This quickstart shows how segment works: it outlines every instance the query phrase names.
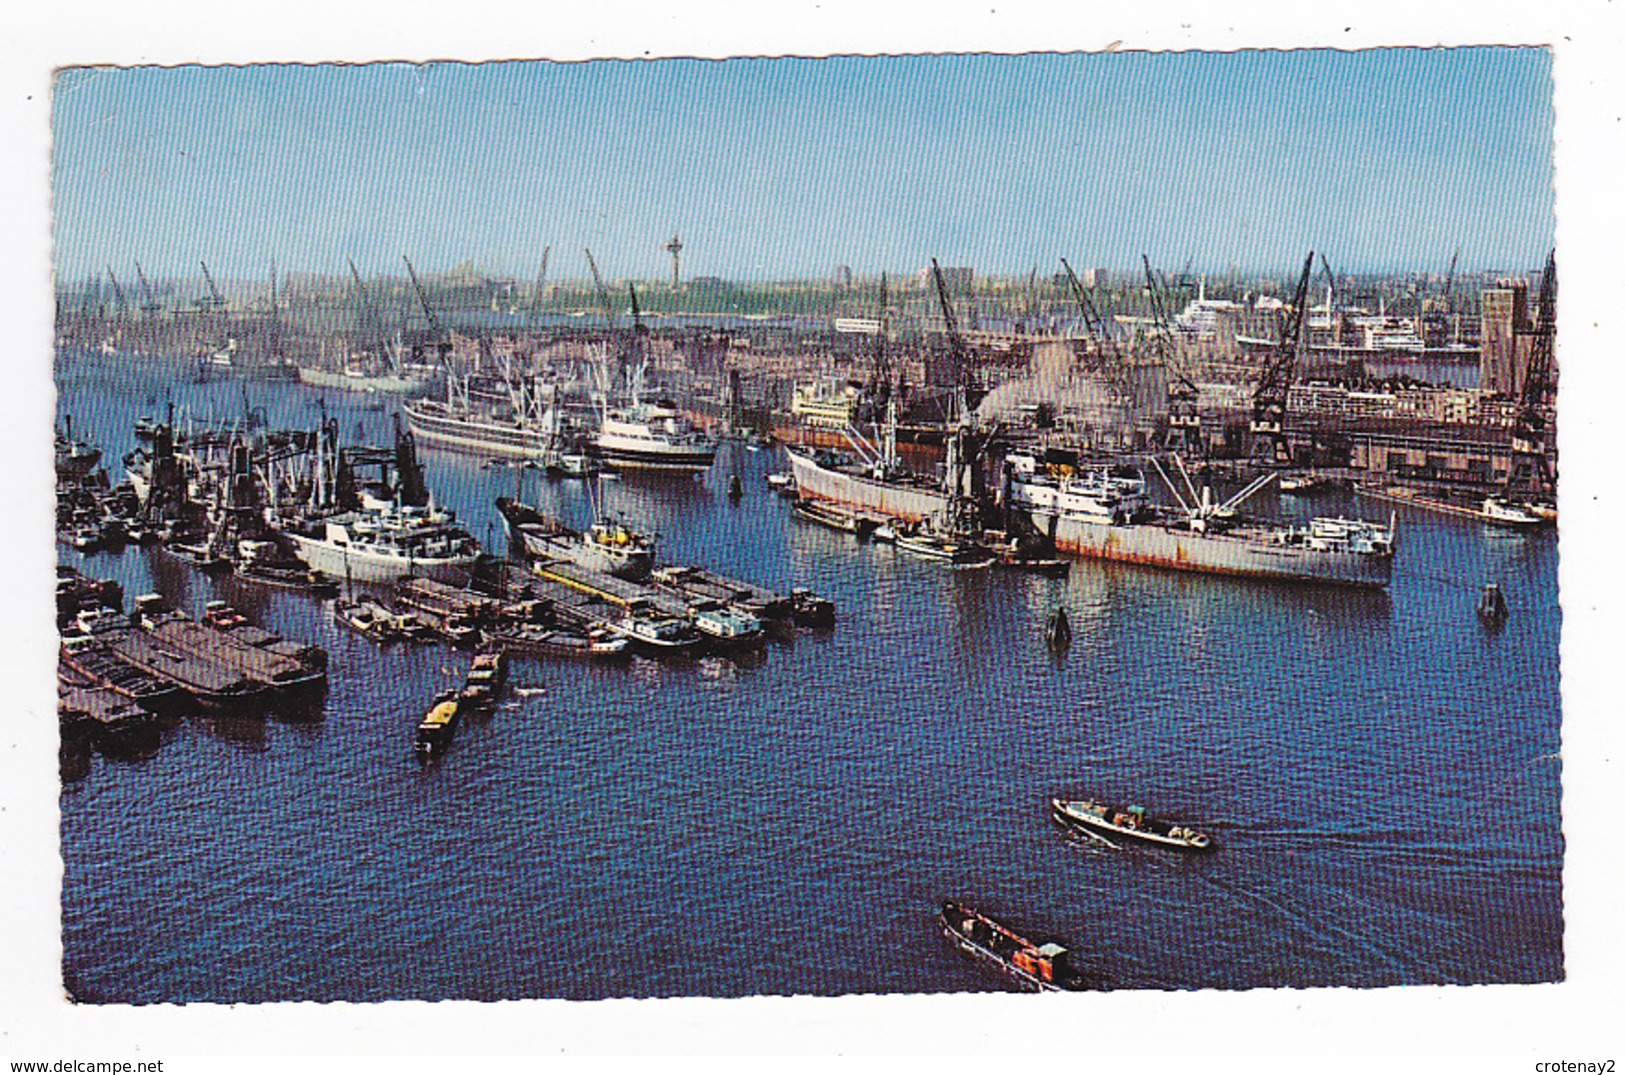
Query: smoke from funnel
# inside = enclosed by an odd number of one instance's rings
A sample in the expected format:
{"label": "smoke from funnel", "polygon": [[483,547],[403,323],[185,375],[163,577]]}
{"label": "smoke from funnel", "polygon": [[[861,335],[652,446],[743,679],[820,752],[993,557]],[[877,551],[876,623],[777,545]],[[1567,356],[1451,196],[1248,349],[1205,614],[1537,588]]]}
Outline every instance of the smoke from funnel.
{"label": "smoke from funnel", "polygon": [[1005,383],[988,394],[977,408],[976,417],[980,422],[1016,416],[1021,407],[1049,403],[1057,414],[1070,413],[1094,419],[1103,418],[1112,408],[1110,392],[1100,381],[1078,370],[1072,345],[1064,340],[1038,344],[1032,353],[1027,377]]}

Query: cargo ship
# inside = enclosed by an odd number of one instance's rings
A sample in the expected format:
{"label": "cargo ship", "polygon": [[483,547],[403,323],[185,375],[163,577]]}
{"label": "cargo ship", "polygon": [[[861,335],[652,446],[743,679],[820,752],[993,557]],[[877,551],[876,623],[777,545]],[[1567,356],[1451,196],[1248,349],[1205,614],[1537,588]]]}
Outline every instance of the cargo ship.
{"label": "cargo ship", "polygon": [[1030,453],[1012,453],[1005,458],[1005,504],[1026,515],[1032,526],[1061,552],[1086,558],[1131,563],[1181,571],[1354,587],[1381,588],[1390,582],[1395,545],[1395,525],[1338,517],[1315,517],[1307,526],[1292,526],[1246,518],[1238,508],[1277,476],[1269,471],[1221,504],[1206,487],[1199,492],[1179,463],[1188,498],[1153,458],[1153,464],[1178,502],[1177,510],[1149,504],[1144,477],[1121,468],[1076,469],[1066,464],[1052,465]]}
{"label": "cargo ship", "polygon": [[[1225,503],[1214,503],[1209,493],[1197,493],[1187,477],[1188,501],[1170,479],[1167,484],[1180,502],[1178,510],[1150,505],[1144,476],[1127,468],[1083,468],[1026,452],[1011,452],[1005,458],[1003,503],[1062,553],[1084,558],[1123,562],[1181,571],[1357,587],[1384,587],[1390,582],[1396,526],[1342,518],[1316,518],[1308,526],[1294,527],[1247,519],[1235,509],[1275,475],[1269,473]],[[848,510],[914,522],[941,519],[950,503],[945,487],[875,461],[786,449],[798,493],[805,501],[830,503]]]}

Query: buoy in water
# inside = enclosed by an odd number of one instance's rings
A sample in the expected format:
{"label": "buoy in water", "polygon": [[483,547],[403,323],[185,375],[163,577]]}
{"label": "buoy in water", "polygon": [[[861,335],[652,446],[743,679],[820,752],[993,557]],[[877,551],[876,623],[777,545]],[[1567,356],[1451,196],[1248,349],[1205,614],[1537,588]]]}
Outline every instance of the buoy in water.
{"label": "buoy in water", "polygon": [[1057,607],[1047,619],[1044,632],[1046,643],[1052,652],[1061,653],[1069,648],[1072,637],[1069,621],[1063,608]]}
{"label": "buoy in water", "polygon": [[1496,583],[1486,583],[1476,610],[1479,617],[1485,624],[1495,626],[1502,624],[1507,619],[1509,612],[1504,595]]}
{"label": "buoy in water", "polygon": [[731,477],[728,487],[727,492],[728,497],[733,500],[738,500],[742,498],[743,494],[743,487],[741,479],[739,475],[736,474]]}

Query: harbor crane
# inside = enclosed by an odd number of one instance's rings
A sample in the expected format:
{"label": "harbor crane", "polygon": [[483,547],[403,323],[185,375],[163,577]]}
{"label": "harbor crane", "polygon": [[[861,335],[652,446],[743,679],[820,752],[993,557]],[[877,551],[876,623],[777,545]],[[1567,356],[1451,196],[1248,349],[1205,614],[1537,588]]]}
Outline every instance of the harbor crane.
{"label": "harbor crane", "polygon": [[445,336],[445,331],[434,310],[426,292],[410,260],[403,254],[403,259],[409,275],[410,280],[424,312],[428,325],[438,340]]}
{"label": "harbor crane", "polygon": [[143,271],[139,261],[135,261],[135,268],[145,300],[142,307],[143,314],[147,317],[154,317],[161,312],[162,307],[156,300],[150,284]]}
{"label": "harbor crane", "polygon": [[932,274],[948,337],[955,382],[956,427],[948,434],[944,467],[944,491],[948,494],[941,529],[950,536],[961,538],[979,533],[981,503],[986,492],[981,457],[986,444],[997,433],[997,428],[979,429],[970,408],[969,389],[970,367],[967,349],[961,336],[938,260],[932,258]]}
{"label": "harbor crane", "polygon": [[593,278],[597,294],[606,319],[608,331],[614,333],[615,317],[612,301],[590,249],[583,248]]}
{"label": "harbor crane", "polygon": [[280,363],[285,357],[283,345],[276,263],[274,257],[270,261],[269,291],[270,317],[269,352]]}
{"label": "harbor crane", "polygon": [[1547,399],[1555,387],[1552,372],[1556,317],[1557,279],[1554,250],[1550,253],[1542,276],[1539,317],[1519,397],[1519,407],[1512,434],[1507,486],[1508,496],[1549,502],[1555,495],[1555,482],[1547,455],[1548,444]]}
{"label": "harbor crane", "polygon": [[532,325],[538,320],[540,315],[551,247],[550,245],[544,248],[538,273],[533,291],[529,314]]}
{"label": "harbor crane", "polygon": [[216,283],[205,262],[200,260],[200,265],[210,296],[204,301],[204,305],[211,307],[217,311],[223,311],[226,305],[226,300]]}
{"label": "harbor crane", "polygon": [[347,264],[356,287],[358,299],[358,335],[371,338],[378,351],[379,359],[386,368],[393,368],[393,362],[384,341],[382,319],[372,301],[371,296],[352,258],[347,257]]}
{"label": "harbor crane", "polygon": [[1315,253],[1310,251],[1304,262],[1291,305],[1287,309],[1277,344],[1266,356],[1253,400],[1250,430],[1252,437],[1252,455],[1255,462],[1278,466],[1291,464],[1291,455],[1284,428],[1289,393],[1296,374],[1298,358],[1304,337],[1303,331],[1309,280],[1313,269]]}
{"label": "harbor crane", "polygon": [[1198,404],[1199,390],[1181,363],[1175,360],[1170,322],[1163,291],[1147,255],[1142,254],[1148,299],[1150,303],[1153,323],[1150,337],[1154,353],[1167,374],[1166,395],[1169,419],[1169,427],[1165,446],[1174,451],[1186,451],[1201,455],[1206,454]]}
{"label": "harbor crane", "polygon": [[129,306],[122,288],[119,283],[117,278],[110,266],[107,269],[107,276],[114,294],[119,320],[128,320]]}
{"label": "harbor crane", "polygon": [[1132,397],[1127,377],[1128,371],[1113,334],[1096,309],[1068,261],[1063,257],[1061,263],[1093,347],[1092,359],[1085,368],[1103,376],[1114,398],[1113,403],[1120,406],[1129,404]]}

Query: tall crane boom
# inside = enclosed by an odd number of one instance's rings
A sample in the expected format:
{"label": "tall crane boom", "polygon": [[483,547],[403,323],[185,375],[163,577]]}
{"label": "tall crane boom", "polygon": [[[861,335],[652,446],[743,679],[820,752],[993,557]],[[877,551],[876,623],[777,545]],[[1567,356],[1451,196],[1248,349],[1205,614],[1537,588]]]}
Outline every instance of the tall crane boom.
{"label": "tall crane boom", "polygon": [[200,266],[210,294],[209,302],[215,309],[223,309],[226,304],[225,298],[216,283],[205,262],[200,260]]}
{"label": "tall crane boom", "polygon": [[1168,447],[1205,454],[1206,448],[1203,440],[1198,402],[1199,391],[1189,375],[1175,359],[1171,343],[1170,319],[1157,275],[1146,254],[1141,255],[1154,328],[1151,337],[1154,351],[1167,373],[1166,398],[1169,418]]}
{"label": "tall crane boom", "polygon": [[118,313],[121,318],[127,318],[129,309],[127,300],[114,272],[109,265],[107,269],[107,276],[114,292]]}
{"label": "tall crane boom", "polygon": [[530,315],[532,322],[539,319],[551,248],[549,244],[544,250],[541,261],[533,292],[530,310]]}
{"label": "tall crane boom", "polygon": [[933,278],[948,337],[956,391],[956,402],[961,420],[968,418],[968,402],[967,395],[968,363],[966,350],[948,294],[945,282],[937,258],[932,258]]}
{"label": "tall crane boom", "polygon": [[377,350],[379,360],[389,368],[394,367],[383,337],[383,320],[372,300],[372,296],[352,258],[347,257],[347,264],[356,288],[358,299],[358,335],[371,336],[373,343]]}
{"label": "tall crane boom", "polygon": [[413,286],[430,327],[437,338],[444,337],[444,330],[432,307],[426,292],[420,281],[410,260],[403,253],[403,259]]}
{"label": "tall crane boom", "polygon": [[1128,398],[1127,369],[1115,339],[1067,260],[1063,257],[1061,261],[1070,287],[1083,319],[1087,333],[1094,345],[1094,360],[1091,364],[1093,370],[1103,374],[1121,404]]}
{"label": "tall crane boom", "polygon": [[1549,255],[1542,277],[1539,318],[1520,392],[1520,404],[1511,439],[1511,458],[1507,486],[1508,494],[1525,493],[1532,497],[1545,498],[1551,495],[1553,481],[1546,454],[1547,446],[1546,400],[1552,389],[1552,368],[1555,334],[1557,279],[1554,250]]}
{"label": "tall crane boom", "polygon": [[154,315],[161,311],[161,306],[156,300],[151,287],[138,260],[135,264],[136,273],[142,289],[145,301],[142,307],[144,314]]}
{"label": "tall crane boom", "polygon": [[594,281],[596,290],[607,322],[608,330],[614,333],[615,316],[612,302],[594,258],[589,249],[583,248]]}
{"label": "tall crane boom", "polygon": [[1311,250],[1306,258],[1276,346],[1267,354],[1254,397],[1250,430],[1253,436],[1253,456],[1261,461],[1267,449],[1269,460],[1277,465],[1291,463],[1290,452],[1284,432],[1284,423],[1290,389],[1294,379],[1306,312],[1307,290],[1316,255]]}

